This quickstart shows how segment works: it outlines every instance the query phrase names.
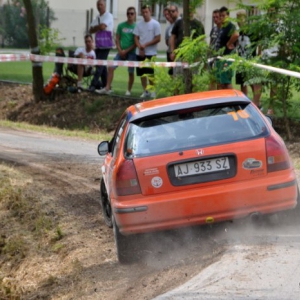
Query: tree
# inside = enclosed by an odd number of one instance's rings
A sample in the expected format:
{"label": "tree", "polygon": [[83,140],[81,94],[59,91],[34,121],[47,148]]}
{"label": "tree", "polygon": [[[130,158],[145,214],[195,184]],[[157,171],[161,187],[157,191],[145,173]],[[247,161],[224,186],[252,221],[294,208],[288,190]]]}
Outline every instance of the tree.
{"label": "tree", "polygon": [[[5,39],[4,44],[11,47],[24,48],[29,48],[29,42],[26,25],[26,12],[20,0],[8,0],[6,4],[4,4],[0,11],[0,22],[1,30],[4,34]],[[36,18],[35,22],[37,28],[40,25],[49,27],[52,21],[55,19],[53,10],[49,9],[48,4],[45,0],[32,0],[32,9]],[[39,35],[39,29],[37,29],[37,32]]]}
{"label": "tree", "polygon": [[[203,4],[203,0],[187,0],[183,1],[175,1],[171,3],[176,3],[179,5],[183,5],[183,15],[184,37],[189,38],[191,34],[190,29],[190,14],[195,12],[197,7],[201,6]],[[185,68],[183,72],[183,77],[182,79],[184,83],[184,93],[191,93],[193,89],[193,73],[191,69]],[[186,46],[180,50],[180,57],[187,58],[191,57],[195,57],[189,53],[194,51],[188,45],[189,41],[187,39],[185,42]],[[180,83],[177,80],[173,80],[174,90],[181,91]],[[156,1],[152,0],[150,3],[162,5],[163,4],[165,5],[170,4],[170,1]],[[201,56],[200,51],[197,56],[198,58]],[[168,81],[169,77],[165,77],[165,80]],[[160,79],[155,81],[159,84]],[[204,44],[202,43],[199,45],[203,46]],[[188,62],[192,63],[195,61],[190,61]],[[190,43],[193,43],[191,38]],[[186,49],[189,52],[185,53]],[[202,67],[202,64],[199,65]]]}
{"label": "tree", "polygon": [[[32,54],[40,54],[40,51],[38,45],[38,41],[36,31],[35,20],[33,12],[31,0],[23,0],[25,8],[26,8],[26,14],[28,34],[31,51]],[[34,99],[37,103],[38,102],[44,98],[44,94],[43,87],[44,84],[43,79],[42,64],[37,62],[32,62],[33,85],[33,91]]]}
{"label": "tree", "polygon": [[[261,1],[257,1],[257,7],[262,11],[261,15],[249,17],[249,24],[247,30],[257,37],[258,41],[258,46],[262,49],[263,59],[262,63],[271,66],[294,71],[299,71],[300,59],[300,42],[299,38],[300,32],[300,2],[297,0],[265,0]],[[273,106],[277,115],[282,115],[284,122],[288,140],[292,139],[292,134],[289,122],[288,114],[292,112],[293,108],[291,100],[294,91],[300,91],[300,84],[298,79],[285,75],[281,75],[270,71],[267,76],[263,79],[262,83],[267,84],[270,90],[270,96],[268,101],[268,105]],[[275,49],[273,56],[269,55],[268,49]],[[250,7],[244,6],[240,2],[238,6],[247,10]]]}

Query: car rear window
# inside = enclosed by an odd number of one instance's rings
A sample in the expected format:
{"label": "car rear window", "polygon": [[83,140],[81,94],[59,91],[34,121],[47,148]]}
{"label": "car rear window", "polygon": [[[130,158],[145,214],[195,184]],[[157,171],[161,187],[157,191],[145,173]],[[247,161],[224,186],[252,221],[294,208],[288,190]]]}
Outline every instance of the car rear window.
{"label": "car rear window", "polygon": [[215,106],[200,107],[157,115],[151,116],[143,119],[139,119],[130,124],[126,140],[125,149],[127,154],[134,157],[147,156],[156,154],[176,151],[225,143],[230,143],[249,139],[253,139],[268,135],[269,132],[265,122],[253,104],[242,104],[231,104]]}

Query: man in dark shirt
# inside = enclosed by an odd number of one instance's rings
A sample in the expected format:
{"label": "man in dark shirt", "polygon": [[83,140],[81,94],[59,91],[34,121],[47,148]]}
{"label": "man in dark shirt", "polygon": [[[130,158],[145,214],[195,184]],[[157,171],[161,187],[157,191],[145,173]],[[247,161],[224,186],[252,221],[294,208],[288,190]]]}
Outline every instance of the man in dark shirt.
{"label": "man in dark shirt", "polygon": [[[216,45],[216,50],[223,50],[223,55],[228,55],[232,53],[235,48],[237,40],[239,35],[234,24],[229,21],[229,10],[225,7],[220,7],[220,21],[222,24]],[[217,77],[218,89],[225,89],[232,88],[232,84],[231,82],[233,75],[232,69],[229,69],[231,62],[224,60],[218,60],[217,63]]]}
{"label": "man in dark shirt", "polygon": [[[175,55],[174,50],[177,49],[182,42],[184,37],[183,23],[183,19],[180,19],[175,22],[171,33],[170,44],[170,48],[171,52],[170,56],[173,61],[175,60]],[[192,38],[194,39],[200,36],[205,34],[205,32],[203,24],[198,20],[194,18],[194,13],[195,12],[191,11],[190,18],[190,32],[193,33]]]}
{"label": "man in dark shirt", "polygon": [[216,50],[217,42],[218,42],[218,38],[221,28],[222,24],[220,22],[220,13],[219,9],[215,9],[213,12],[213,20],[215,25],[212,28],[210,34],[210,42],[209,44],[212,51]]}
{"label": "man in dark shirt", "polygon": [[212,75],[210,78],[209,90],[215,90],[217,89],[217,85],[215,75],[215,61],[217,46],[218,38],[222,25],[220,21],[220,13],[219,9],[215,9],[212,14],[213,20],[215,25],[212,28],[210,33],[209,50],[208,57],[210,58],[209,61],[208,66],[210,71]]}

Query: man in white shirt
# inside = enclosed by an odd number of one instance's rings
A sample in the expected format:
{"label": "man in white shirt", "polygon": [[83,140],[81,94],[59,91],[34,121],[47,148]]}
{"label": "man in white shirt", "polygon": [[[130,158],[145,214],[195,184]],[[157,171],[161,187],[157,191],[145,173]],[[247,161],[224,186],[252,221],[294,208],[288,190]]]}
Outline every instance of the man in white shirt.
{"label": "man in white shirt", "polygon": [[[113,26],[114,26],[112,14],[106,11],[106,0],[97,0],[97,8],[99,13],[93,21],[90,26],[89,33],[94,34],[95,32],[95,44],[96,48],[95,51],[97,59],[102,60],[107,60],[108,55],[110,50],[113,46]],[[94,90],[99,89],[106,86],[107,82],[107,66],[97,66],[90,88]],[[101,77],[101,84],[99,84],[99,77]]]}
{"label": "man in white shirt", "polygon": [[[84,37],[85,43],[85,47],[80,47],[75,50],[74,57],[85,59],[96,59],[96,55],[94,49],[93,51],[94,46],[93,37],[89,34],[88,34]],[[92,67],[88,65],[77,65],[77,74],[78,78],[77,81],[77,85],[78,89],[82,89],[82,79],[84,75],[89,73],[87,72],[91,72]]]}
{"label": "man in white shirt", "polygon": [[[157,55],[157,45],[161,39],[161,28],[159,22],[151,18],[151,10],[149,5],[143,5],[141,11],[143,18],[140,22],[138,22],[133,32],[135,40],[136,47],[137,61],[143,61],[147,59],[151,60],[152,57]],[[141,77],[141,83],[144,91],[140,98],[150,97],[155,98],[156,96],[155,91],[150,94],[147,88],[147,76],[142,75],[150,75],[150,76],[154,74],[154,69],[149,67],[141,68],[137,67],[136,71],[137,75]],[[153,81],[149,78],[149,83],[153,86]]]}

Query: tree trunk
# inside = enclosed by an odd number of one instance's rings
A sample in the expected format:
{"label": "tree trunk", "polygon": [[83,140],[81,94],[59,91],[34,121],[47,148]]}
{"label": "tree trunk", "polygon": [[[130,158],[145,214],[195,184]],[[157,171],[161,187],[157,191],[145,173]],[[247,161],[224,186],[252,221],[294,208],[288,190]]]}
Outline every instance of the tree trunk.
{"label": "tree trunk", "polygon": [[[32,7],[31,0],[23,0],[26,11],[27,22],[29,42],[31,49],[31,53],[34,54],[40,54],[40,50],[38,46],[38,42],[35,24],[34,14],[33,13]],[[32,62],[33,87],[33,94],[35,102],[38,102],[44,99],[44,95],[43,86],[44,85],[42,68],[42,63],[36,62]]]}
{"label": "tree trunk", "polygon": [[282,101],[283,105],[283,116],[285,128],[287,136],[287,140],[290,141],[292,140],[293,136],[291,130],[288,116],[287,111],[287,102],[288,92],[290,89],[290,85],[291,79],[292,78],[288,77],[288,81],[286,87],[284,87],[284,96]]}
{"label": "tree trunk", "polygon": [[[186,37],[190,36],[190,0],[186,0],[184,1],[183,2],[183,22],[184,36]],[[191,69],[187,68],[185,68],[184,71],[185,91],[186,94],[192,92],[192,74]]]}

